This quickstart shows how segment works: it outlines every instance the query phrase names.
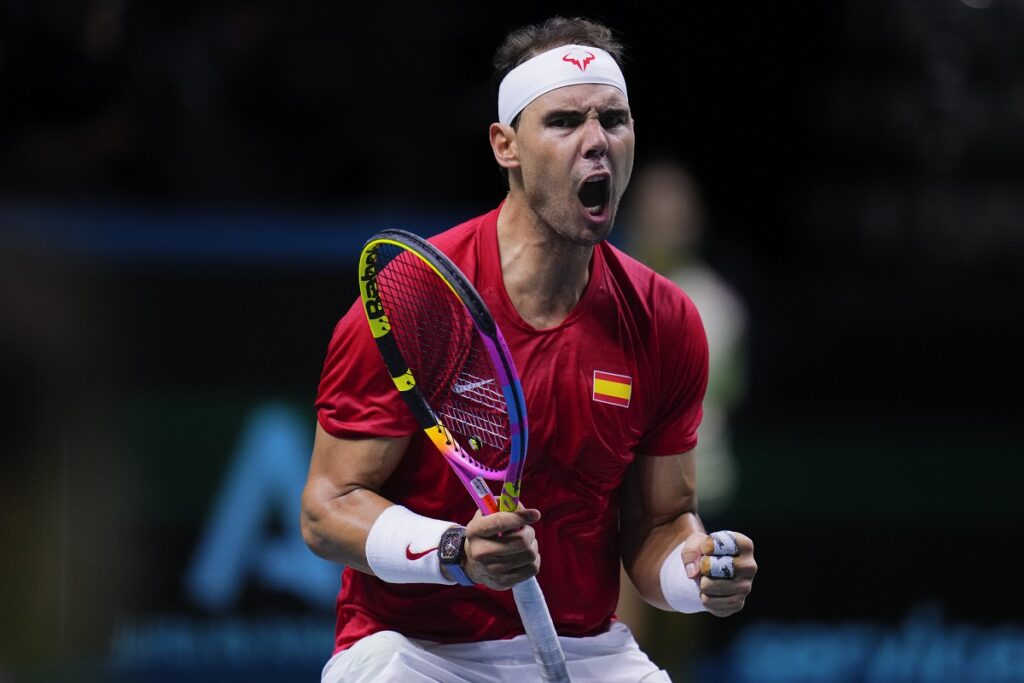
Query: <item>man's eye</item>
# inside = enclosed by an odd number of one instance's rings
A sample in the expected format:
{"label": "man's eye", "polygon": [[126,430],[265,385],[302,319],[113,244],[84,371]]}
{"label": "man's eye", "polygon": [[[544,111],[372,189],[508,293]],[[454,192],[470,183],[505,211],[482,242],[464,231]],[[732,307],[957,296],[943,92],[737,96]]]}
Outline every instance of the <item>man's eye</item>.
{"label": "man's eye", "polygon": [[551,126],[559,128],[567,128],[576,127],[578,124],[578,117],[557,117],[551,120]]}
{"label": "man's eye", "polygon": [[626,117],[623,115],[610,115],[601,117],[601,123],[604,128],[612,128],[624,125],[626,124]]}

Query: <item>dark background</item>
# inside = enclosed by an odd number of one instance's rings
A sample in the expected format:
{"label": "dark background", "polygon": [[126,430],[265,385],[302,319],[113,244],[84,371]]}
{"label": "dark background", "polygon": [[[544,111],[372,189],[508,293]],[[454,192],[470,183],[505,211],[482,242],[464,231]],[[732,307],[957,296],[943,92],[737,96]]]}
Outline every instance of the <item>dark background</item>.
{"label": "dark background", "polygon": [[[740,495],[716,523],[754,536],[761,569],[746,611],[733,619],[678,626],[700,652],[657,651],[671,671],[731,671],[732,680],[1023,680],[1024,602],[1009,555],[1024,520],[1021,498],[1024,207],[1024,4],[1018,1],[686,3],[672,9],[600,3],[310,5],[278,2],[4,2],[0,4],[0,372],[4,408],[0,456],[0,680],[224,680],[256,665],[265,680],[313,680],[328,652],[294,650],[263,660],[251,637],[228,647],[211,634],[226,623],[324,625],[329,649],[331,596],[318,604],[248,577],[234,602],[212,610],[189,599],[181,584],[250,415],[268,402],[287,407],[312,435],[312,400],[331,327],[355,295],[353,262],[362,239],[381,227],[405,227],[427,235],[495,206],[505,192],[485,138],[496,107],[489,58],[508,29],[555,13],[589,15],[613,26],[627,45],[626,73],[637,132],[637,166],[669,154],[685,162],[700,181],[709,215],[708,260],[739,289],[750,309],[750,382],[733,424],[740,467]],[[156,634],[169,619],[202,645],[192,659],[124,654],[124,632]],[[287,535],[288,512],[260,523],[268,537]],[[1005,668],[971,668],[1003,642]],[[771,663],[772,675],[721,661]],[[879,651],[902,663],[883,668]],[[217,659],[227,647],[238,660]]]}

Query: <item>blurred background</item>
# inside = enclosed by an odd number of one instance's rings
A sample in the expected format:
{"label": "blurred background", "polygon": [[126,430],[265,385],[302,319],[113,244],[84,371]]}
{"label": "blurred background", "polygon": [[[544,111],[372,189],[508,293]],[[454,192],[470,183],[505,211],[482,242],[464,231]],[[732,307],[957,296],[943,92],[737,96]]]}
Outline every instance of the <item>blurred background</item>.
{"label": "blurred background", "polygon": [[724,621],[623,607],[643,644],[676,681],[1024,682],[1024,599],[1011,554],[1022,526],[1024,215],[1024,5],[1020,0],[848,0],[795,3],[685,3],[673,9],[606,3],[429,4],[346,6],[340,3],[0,0],[0,681],[315,681],[331,650],[338,569],[310,555],[298,535],[298,501],[312,443],[314,394],[332,326],[355,297],[354,262],[363,239],[384,226],[431,234],[495,206],[505,191],[485,137],[496,107],[489,59],[508,29],[558,13],[601,18],[622,35],[638,141],[635,186],[627,193],[614,240],[700,296],[712,343],[712,409],[699,452],[708,526],[741,530],[756,540],[760,570],[745,612]]}

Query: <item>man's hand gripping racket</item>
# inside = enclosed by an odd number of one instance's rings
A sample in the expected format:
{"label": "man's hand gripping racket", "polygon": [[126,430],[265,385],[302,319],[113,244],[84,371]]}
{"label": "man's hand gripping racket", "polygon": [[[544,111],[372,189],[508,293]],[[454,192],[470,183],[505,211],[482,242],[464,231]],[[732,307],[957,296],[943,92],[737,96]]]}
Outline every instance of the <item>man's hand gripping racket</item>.
{"label": "man's hand gripping racket", "polygon": [[[520,483],[527,450],[527,424],[523,391],[510,353],[496,323],[472,284],[445,255],[421,238],[405,231],[383,230],[364,245],[359,264],[360,293],[369,326],[392,379],[421,428],[446,459],[484,515],[499,511],[512,512],[519,508]],[[513,594],[544,681],[569,682],[565,659],[543,595],[535,576],[514,585]],[[487,481],[503,482],[497,502]]]}

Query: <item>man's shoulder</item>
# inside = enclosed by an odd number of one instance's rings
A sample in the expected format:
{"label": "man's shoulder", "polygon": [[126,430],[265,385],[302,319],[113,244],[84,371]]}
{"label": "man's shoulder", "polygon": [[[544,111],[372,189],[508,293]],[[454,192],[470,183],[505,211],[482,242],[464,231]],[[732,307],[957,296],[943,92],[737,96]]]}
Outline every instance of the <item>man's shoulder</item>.
{"label": "man's shoulder", "polygon": [[634,297],[645,302],[651,311],[663,307],[680,308],[688,310],[694,307],[692,300],[676,282],[660,274],[645,264],[608,242],[603,242],[602,246],[609,274],[616,282],[616,288],[626,296]]}
{"label": "man's shoulder", "polygon": [[452,259],[458,261],[460,257],[464,256],[473,250],[477,239],[484,226],[493,216],[498,211],[495,209],[480,215],[476,216],[432,236],[428,238],[428,241]]}

